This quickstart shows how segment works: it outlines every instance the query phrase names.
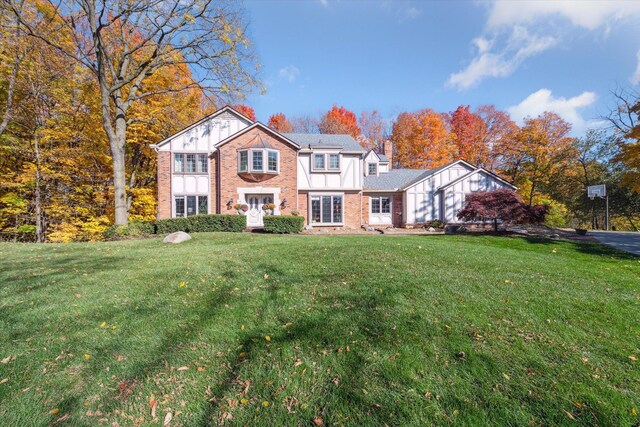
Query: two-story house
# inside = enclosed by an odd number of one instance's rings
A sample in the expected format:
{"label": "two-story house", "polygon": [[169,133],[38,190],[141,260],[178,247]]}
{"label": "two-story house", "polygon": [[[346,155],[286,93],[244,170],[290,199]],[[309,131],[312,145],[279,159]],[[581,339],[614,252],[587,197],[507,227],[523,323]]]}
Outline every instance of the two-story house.
{"label": "two-story house", "polygon": [[285,215],[297,210],[312,227],[359,227],[363,225],[393,225],[398,227],[423,223],[432,220],[455,222],[466,193],[514,186],[491,173],[461,160],[430,170],[392,169],[393,150],[390,142],[385,142],[383,154],[364,150],[350,135],[279,133],[258,122],[254,122],[227,106],[152,146],[158,152],[158,219],[202,214],[223,213],[236,214],[236,204],[247,204],[247,227],[262,227],[266,204],[274,203],[274,215]]}

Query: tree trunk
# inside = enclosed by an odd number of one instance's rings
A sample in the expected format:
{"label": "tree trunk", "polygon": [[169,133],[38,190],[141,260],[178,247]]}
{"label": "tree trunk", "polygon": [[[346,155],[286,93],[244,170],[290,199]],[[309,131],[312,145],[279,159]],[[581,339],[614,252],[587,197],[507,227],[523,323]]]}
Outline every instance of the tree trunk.
{"label": "tree trunk", "polygon": [[633,223],[631,215],[630,216],[627,212],[625,215],[630,224],[634,231],[638,232],[638,229],[634,223]]}
{"label": "tree trunk", "polygon": [[494,218],[494,231],[497,232],[498,232],[498,219],[496,218]]}
{"label": "tree trunk", "polygon": [[117,135],[114,141],[110,141],[110,146],[112,158],[114,181],[113,179],[114,189],[115,219],[115,225],[122,225],[126,226],[128,223],[128,214],[126,188],[125,159],[125,139],[124,135]]}
{"label": "tree trunk", "polygon": [[43,220],[41,197],[41,160],[40,155],[38,134],[37,129],[34,133],[34,149],[36,170],[35,189],[35,218],[36,226],[35,235],[37,243],[43,243],[45,239]]}

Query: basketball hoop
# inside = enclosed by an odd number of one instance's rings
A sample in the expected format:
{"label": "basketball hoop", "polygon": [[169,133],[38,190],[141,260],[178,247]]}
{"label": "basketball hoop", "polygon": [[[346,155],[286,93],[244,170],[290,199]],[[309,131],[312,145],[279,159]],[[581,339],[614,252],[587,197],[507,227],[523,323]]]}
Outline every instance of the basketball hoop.
{"label": "basketball hoop", "polygon": [[593,201],[596,197],[605,199],[605,207],[606,211],[605,218],[605,226],[606,230],[609,230],[609,215],[608,196],[606,190],[606,185],[602,184],[603,185],[598,185],[588,186],[587,190],[587,194],[589,198]]}

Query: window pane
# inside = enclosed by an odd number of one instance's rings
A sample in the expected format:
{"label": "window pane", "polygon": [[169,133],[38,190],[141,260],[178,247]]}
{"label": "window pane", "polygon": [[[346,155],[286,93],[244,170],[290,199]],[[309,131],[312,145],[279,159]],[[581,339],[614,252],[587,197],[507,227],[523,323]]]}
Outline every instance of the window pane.
{"label": "window pane", "polygon": [[329,157],[329,169],[338,169],[340,168],[339,159],[339,155],[337,154],[330,154]]}
{"label": "window pane", "polygon": [[376,197],[373,197],[370,199],[371,203],[371,212],[374,213],[380,213],[380,198]]}
{"label": "window pane", "polygon": [[315,154],[314,157],[314,169],[325,169],[325,158],[324,154]]}
{"label": "window pane", "polygon": [[176,217],[181,217],[185,216],[185,210],[184,197],[175,197],[175,207]]}
{"label": "window pane", "polygon": [[342,196],[333,196],[333,221],[334,223],[338,223],[342,222]]}
{"label": "window pane", "polygon": [[381,205],[382,207],[381,212],[384,213],[390,213],[391,211],[391,205],[390,198],[388,197],[381,197]]}
{"label": "window pane", "polygon": [[268,152],[268,170],[273,172],[277,172],[277,168],[278,154],[277,152]]}
{"label": "window pane", "polygon": [[206,154],[198,154],[198,172],[201,173],[207,173],[208,169],[208,159]]}
{"label": "window pane", "polygon": [[189,173],[195,173],[196,171],[196,155],[194,154],[187,154],[186,157],[186,172]]}
{"label": "window pane", "polygon": [[373,163],[369,163],[368,167],[368,171],[369,175],[376,175],[377,173],[377,164]]}
{"label": "window pane", "polygon": [[175,160],[174,165],[174,172],[184,172],[184,154],[175,154],[174,157]]}
{"label": "window pane", "polygon": [[187,196],[187,216],[195,215],[197,213],[196,210],[196,196]]}
{"label": "window pane", "polygon": [[320,223],[321,221],[320,197],[312,197],[311,202],[311,215],[312,223]]}
{"label": "window pane", "polygon": [[252,170],[261,171],[263,170],[263,152],[261,151],[252,151]]}
{"label": "window pane", "polygon": [[248,152],[246,151],[243,151],[239,152],[239,170],[242,172],[246,172],[248,169]]}
{"label": "window pane", "polygon": [[322,199],[322,222],[325,223],[330,223],[331,221],[331,196],[323,196]]}
{"label": "window pane", "polygon": [[198,214],[208,214],[208,197],[206,196],[199,196],[198,199]]}

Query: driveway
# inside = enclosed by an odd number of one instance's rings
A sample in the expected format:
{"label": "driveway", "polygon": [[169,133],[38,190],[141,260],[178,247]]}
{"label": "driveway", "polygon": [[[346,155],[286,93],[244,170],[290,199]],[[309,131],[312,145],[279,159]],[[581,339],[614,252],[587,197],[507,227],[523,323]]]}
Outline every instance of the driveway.
{"label": "driveway", "polygon": [[590,230],[587,234],[592,236],[600,242],[613,247],[633,254],[640,255],[640,232],[614,232]]}

